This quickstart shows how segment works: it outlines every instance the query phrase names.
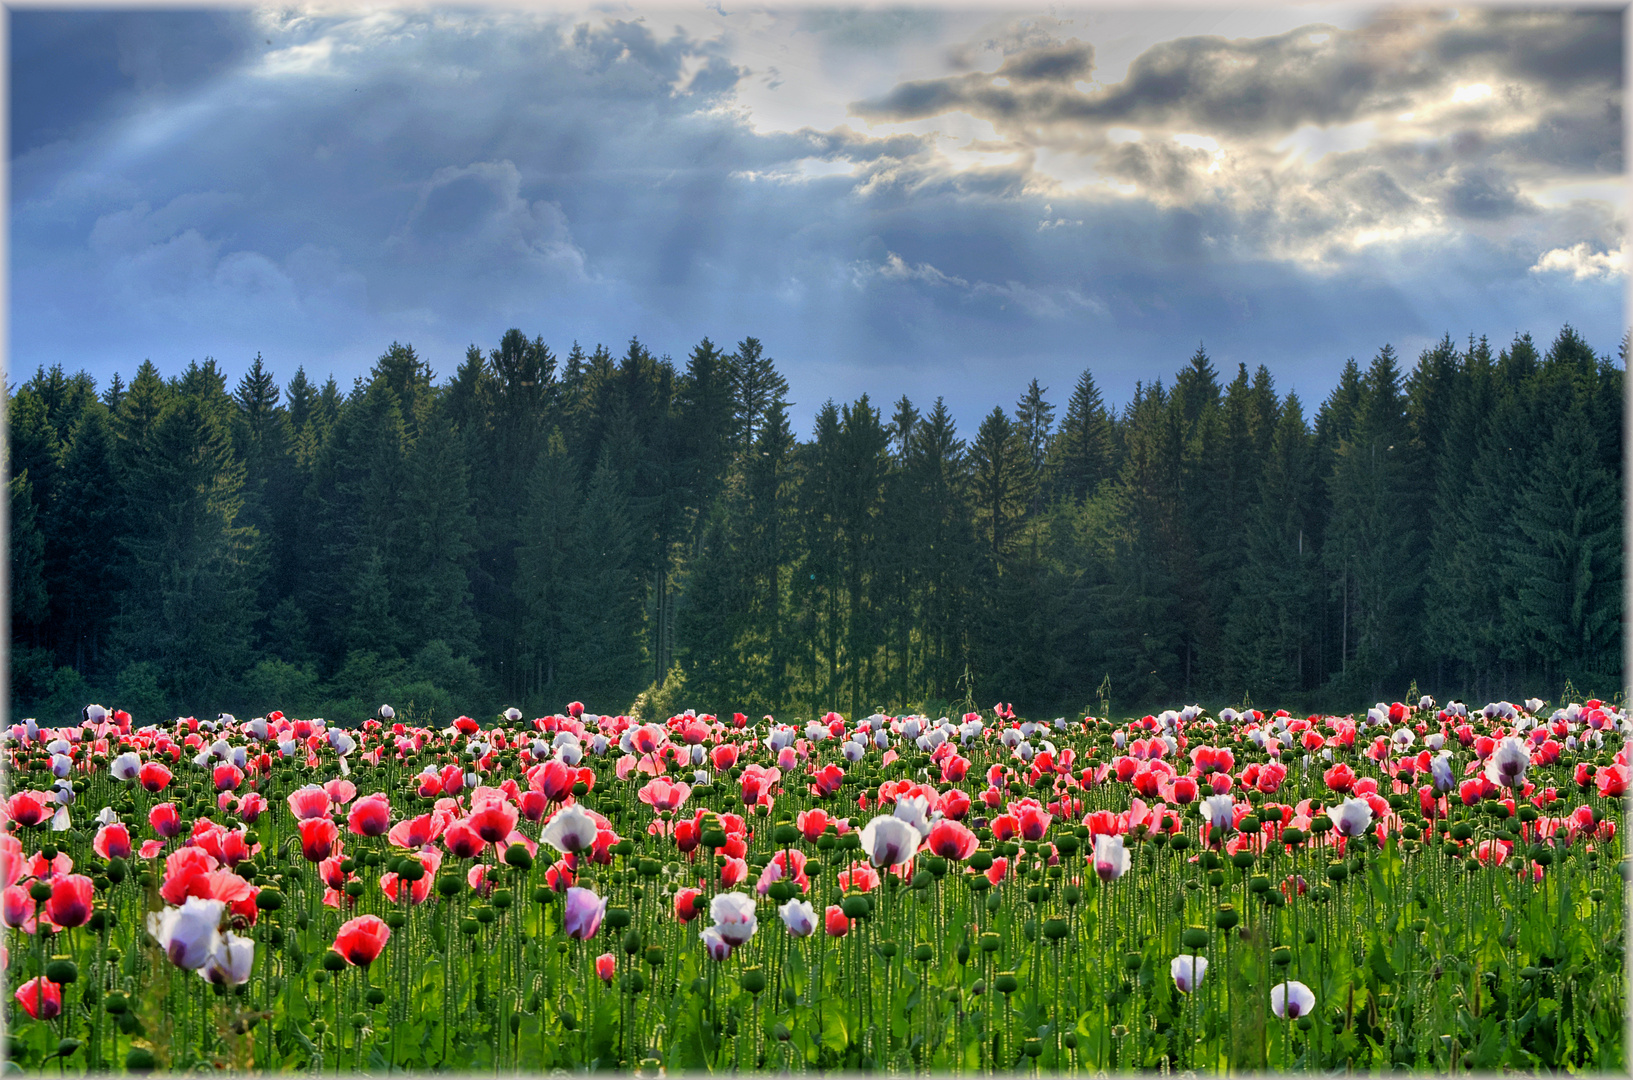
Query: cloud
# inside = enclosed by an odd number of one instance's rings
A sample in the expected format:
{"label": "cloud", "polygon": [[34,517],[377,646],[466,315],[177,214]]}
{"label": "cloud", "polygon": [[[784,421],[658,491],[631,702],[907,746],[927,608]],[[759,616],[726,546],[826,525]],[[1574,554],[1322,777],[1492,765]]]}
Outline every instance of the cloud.
{"label": "cloud", "polygon": [[1570,273],[1575,280],[1619,277],[1626,273],[1626,247],[1596,253],[1586,242],[1573,245],[1570,249],[1558,248],[1546,252],[1530,269],[1532,273]]}
{"label": "cloud", "polygon": [[[38,70],[91,41],[110,87],[54,116],[40,95],[12,159],[13,365],[23,370],[67,356],[103,377],[149,355],[168,369],[204,354],[243,363],[260,351],[277,370],[360,375],[392,340],[410,341],[443,372],[514,325],[556,347],[640,339],[680,357],[699,339],[761,338],[789,375],[801,417],[821,394],[947,400],[966,419],[1017,396],[1031,377],[1065,388],[1089,365],[1111,399],[1183,362],[1201,338],[1219,362],[1271,363],[1283,388],[1323,397],[1342,356],[1519,325],[1550,335],[1564,318],[1593,335],[1620,337],[1622,215],[1597,189],[1621,171],[1619,79],[1568,13],[1397,17],[1364,27],[1308,26],[1256,37],[1154,40],[1111,86],[1094,83],[1098,63],[1118,63],[1115,41],[1065,17],[1010,17],[986,25],[954,13],[810,10],[780,21],[750,10],[670,18],[670,14],[264,10],[149,38],[122,70],[113,38],[44,31],[88,24],[37,13],[34,54],[14,76],[27,86],[51,83]],[[852,77],[853,123],[761,125],[747,103],[769,65],[798,93],[814,67]],[[1521,32],[1538,34],[1547,57],[1529,56]]]}

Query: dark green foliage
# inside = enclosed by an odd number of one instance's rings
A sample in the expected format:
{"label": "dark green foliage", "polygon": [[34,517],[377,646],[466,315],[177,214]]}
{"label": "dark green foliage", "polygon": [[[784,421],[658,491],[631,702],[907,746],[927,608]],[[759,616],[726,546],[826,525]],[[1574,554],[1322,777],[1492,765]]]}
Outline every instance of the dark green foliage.
{"label": "dark green foliage", "polygon": [[492,351],[474,346],[442,384],[410,346],[394,342],[349,393],[298,370],[282,391],[259,356],[233,390],[208,358],[167,382],[149,361],[99,395],[88,377],[45,367],[8,395],[12,707],[62,717],[94,694],[144,714],[202,710],[317,712],[355,721],[387,701],[420,717],[559,708],[576,697],[602,712],[679,700],[724,713],[926,708],[940,714],[1002,698],[1038,714],[1184,698],[1300,704],[1403,695],[1408,674],[1437,696],[1547,696],[1567,679],[1612,695],[1621,679],[1622,369],[1567,326],[1545,350],[1523,335],[1495,355],[1483,339],[1437,342],[1408,370],[1387,346],[1364,369],[1351,360],[1309,423],[1299,398],[1278,396],[1269,370],[1238,364],[1225,384],[1200,347],[1170,382],[1143,383],[1115,414],[1085,370],[1059,415],[1037,380],[962,440],[944,404],[828,402],[803,443],[789,427],[788,384],[755,337],[726,352],[705,338],[677,365],[632,338],[622,356],[574,344],[560,362],[542,340],[511,329]]}

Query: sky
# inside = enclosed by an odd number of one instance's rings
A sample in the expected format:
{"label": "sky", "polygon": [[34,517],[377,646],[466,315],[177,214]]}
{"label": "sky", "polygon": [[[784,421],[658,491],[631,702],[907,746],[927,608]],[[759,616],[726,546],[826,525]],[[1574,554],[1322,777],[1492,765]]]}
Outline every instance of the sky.
{"label": "sky", "polygon": [[150,358],[166,376],[212,356],[234,383],[257,353],[284,383],[301,367],[348,387],[394,342],[408,343],[446,379],[473,343],[488,351],[513,326],[564,356],[574,342],[623,354],[631,337],[680,364],[704,336],[727,348],[754,335],[786,376],[802,436],[823,400],[946,401],[966,435],[994,405],[1012,406],[1036,377],[1061,410],[1085,368],[1115,406],[1204,347],[1224,377],[1263,364],[1313,412],[1350,356],[1365,364],[1387,342],[1409,363],[1442,336],[1488,335],[1498,347],[1527,331],[1545,345],[1569,321],[1600,353],[1616,354],[1626,321],[1622,12],[1612,9],[1387,9],[1349,4],[1242,8],[761,6],[717,0],[662,6],[9,10],[9,379],[56,363],[106,381]]}

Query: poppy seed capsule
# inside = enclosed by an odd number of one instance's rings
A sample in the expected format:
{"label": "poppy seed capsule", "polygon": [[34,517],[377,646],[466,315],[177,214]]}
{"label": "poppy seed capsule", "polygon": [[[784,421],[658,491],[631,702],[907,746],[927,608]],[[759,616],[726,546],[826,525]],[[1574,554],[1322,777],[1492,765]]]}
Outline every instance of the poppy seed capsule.
{"label": "poppy seed capsule", "polygon": [[742,989],[756,996],[764,990],[767,982],[764,970],[757,965],[744,970],[739,979]]}
{"label": "poppy seed capsule", "polygon": [[1198,925],[1192,925],[1182,932],[1181,941],[1186,948],[1192,950],[1199,950],[1207,947],[1211,939],[1211,935],[1207,929]]}
{"label": "poppy seed capsule", "polygon": [[1014,972],[999,972],[994,979],[994,988],[1000,992],[1007,995],[1014,992],[1018,987],[1018,980]]}

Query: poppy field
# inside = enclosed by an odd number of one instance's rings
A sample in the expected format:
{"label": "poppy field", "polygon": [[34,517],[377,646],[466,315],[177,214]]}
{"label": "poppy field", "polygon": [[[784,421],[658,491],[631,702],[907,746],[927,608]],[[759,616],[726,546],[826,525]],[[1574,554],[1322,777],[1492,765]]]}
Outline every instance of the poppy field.
{"label": "poppy field", "polygon": [[385,708],[353,728],[278,714],[148,723],[93,705],[73,728],[20,723],[4,731],[3,907],[7,1069],[35,1073],[188,1071],[735,1072],[1091,1073],[1166,1070],[1626,1071],[1622,819],[1628,777],[1622,709],[1604,702],[1444,704],[1426,698],[1335,717],[1191,707],[1138,718],[1025,720],[1003,705],[950,718],[828,715],[794,722],[684,713],[661,722],[568,709],[427,728]]}

